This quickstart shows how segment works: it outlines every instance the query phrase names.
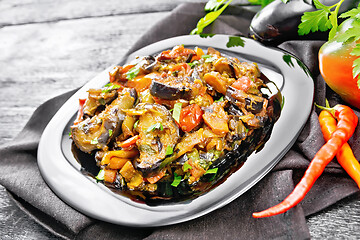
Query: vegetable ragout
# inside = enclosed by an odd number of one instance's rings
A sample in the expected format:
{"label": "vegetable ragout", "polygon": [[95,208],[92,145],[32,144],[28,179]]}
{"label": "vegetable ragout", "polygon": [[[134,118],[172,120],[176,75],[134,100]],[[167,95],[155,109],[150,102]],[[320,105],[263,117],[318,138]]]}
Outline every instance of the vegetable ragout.
{"label": "vegetable ragout", "polygon": [[99,171],[95,178],[115,191],[148,204],[154,204],[191,199],[205,193],[225,180],[230,174],[239,169],[250,154],[261,149],[270,136],[273,126],[280,114],[279,92],[271,97],[263,93],[269,81],[260,71],[256,63],[240,62],[237,58],[225,56],[213,48],[208,48],[206,54],[199,46],[192,49],[179,45],[170,50],[164,51],[154,56],[139,57],[129,64],[122,66],[116,66],[109,74],[111,82],[100,89],[89,89],[87,99],[81,99],[78,115],[71,129],[71,136],[75,150],[94,158]]}

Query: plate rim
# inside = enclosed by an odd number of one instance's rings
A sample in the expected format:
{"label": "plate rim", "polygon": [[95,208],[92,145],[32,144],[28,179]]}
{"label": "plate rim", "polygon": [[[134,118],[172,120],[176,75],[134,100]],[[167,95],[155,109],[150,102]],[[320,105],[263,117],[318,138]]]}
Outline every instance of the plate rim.
{"label": "plate rim", "polygon": [[[115,194],[105,187],[95,183],[88,179],[73,166],[68,161],[64,156],[59,155],[59,150],[64,129],[63,114],[69,120],[76,112],[78,105],[73,103],[84,96],[89,88],[93,83],[105,83],[103,85],[108,82],[108,72],[114,66],[111,66],[92,79],[67,100],[50,121],[43,132],[39,143],[37,160],[40,172],[45,181],[58,197],[69,205],[88,216],[104,221],[127,226],[138,227],[153,227],[174,224],[186,221],[202,216],[223,206],[229,203],[247,191],[259,181],[275,166],[291,147],[296,140],[307,120],[311,112],[314,94],[314,83],[311,76],[303,76],[307,81],[305,85],[305,90],[298,86],[301,92],[307,90],[311,90],[306,98],[302,103],[304,113],[301,117],[301,123],[297,123],[296,131],[291,132],[292,137],[282,149],[277,151],[277,156],[265,166],[263,171],[244,186],[240,186],[227,193],[226,198],[220,198],[214,195],[214,191],[224,185],[230,178],[213,190],[189,202],[185,202],[177,204],[157,207],[146,207],[130,203],[118,196],[112,196]],[[186,45],[204,45],[211,46],[219,50],[226,47],[226,40],[231,36],[218,34],[210,38],[201,38],[196,35],[189,35],[179,36],[163,40],[149,45],[136,51],[123,59],[125,61],[152,49],[166,48],[170,45],[174,46],[178,43]],[[62,176],[64,170],[63,168],[71,172],[65,176],[70,176],[79,181],[74,185],[83,184],[85,178],[88,183],[84,184],[90,188],[86,191],[93,190],[105,196],[106,200],[114,204],[118,204],[118,208],[124,207],[122,214],[132,219],[123,219],[123,216],[109,216],[109,212],[99,212],[95,199],[89,199],[89,204],[81,204],[78,200],[74,200],[73,196],[85,196],[81,200],[85,197],[89,196],[94,197],[94,195],[83,190],[77,191],[68,187],[66,193],[59,184],[68,186],[72,186],[72,182]],[[244,41],[245,47],[226,48],[225,50],[244,53],[253,53],[255,49],[248,49],[255,47],[259,49],[262,54],[271,53],[273,58],[280,54],[288,54],[298,61],[300,60],[291,54],[281,49],[272,47],[267,47],[254,40],[243,37],[241,37]],[[278,66],[283,76],[287,76],[295,70],[305,73],[299,64],[292,66],[285,63]],[[284,108],[279,120],[275,125],[270,138],[265,145],[265,150],[269,141],[273,138],[275,130],[279,128],[278,122],[282,120],[283,112],[295,104],[292,98],[285,99]],[[203,207],[195,206],[195,212],[189,213],[190,210],[194,210],[192,206],[195,204],[202,204],[205,197],[212,204],[208,203]],[[283,93],[288,90],[290,83],[284,80]],[[161,215],[152,220],[143,220],[148,216],[153,216],[154,211],[157,215]],[[58,168],[61,174],[53,170],[49,171],[49,167]],[[61,126],[59,130],[54,132],[54,126],[58,127]],[[226,191],[221,189],[215,193],[218,194]],[[239,172],[243,167],[236,171],[232,176]],[[49,143],[54,145],[49,148]],[[116,210],[117,213],[122,211]],[[59,157],[62,158],[59,162]]]}

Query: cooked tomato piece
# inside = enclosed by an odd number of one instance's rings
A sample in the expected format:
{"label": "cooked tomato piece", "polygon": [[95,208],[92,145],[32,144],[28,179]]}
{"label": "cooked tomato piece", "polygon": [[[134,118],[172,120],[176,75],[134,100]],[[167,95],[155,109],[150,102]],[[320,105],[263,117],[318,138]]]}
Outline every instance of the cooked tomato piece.
{"label": "cooked tomato piece", "polygon": [[203,112],[200,107],[200,106],[196,104],[193,104],[181,109],[180,118],[180,125],[181,129],[185,132],[189,132],[192,130],[201,123],[202,119]]}

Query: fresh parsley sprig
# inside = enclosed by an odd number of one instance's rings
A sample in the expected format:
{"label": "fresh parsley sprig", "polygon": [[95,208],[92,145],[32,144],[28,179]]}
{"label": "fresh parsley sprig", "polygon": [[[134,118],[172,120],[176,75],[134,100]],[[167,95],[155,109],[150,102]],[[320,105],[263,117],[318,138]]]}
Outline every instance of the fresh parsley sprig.
{"label": "fresh parsley sprig", "polygon": [[[312,12],[305,12],[301,19],[301,23],[298,27],[298,31],[299,35],[303,35],[320,30],[321,31],[326,31],[330,29],[328,40],[332,39],[336,36],[336,42],[355,42],[360,40],[360,5],[356,8],[351,9],[348,11],[338,16],[340,7],[344,0],[341,0],[337,3],[331,6],[326,6],[322,4],[317,0],[314,0],[315,7],[319,10]],[[360,44],[358,43],[349,54],[358,57],[357,59],[353,61],[353,77],[358,79],[357,82],[358,87],[360,90],[360,81],[359,77],[360,71]],[[338,31],[338,18],[346,18],[355,19],[351,27],[344,32],[340,34],[336,35]]]}
{"label": "fresh parsley sprig", "polygon": [[[225,5],[223,5],[219,10],[219,7],[226,1],[209,1],[208,3],[205,7],[205,10],[211,10],[205,16],[198,21],[196,28],[191,31],[190,35],[201,34],[203,31],[203,29],[215,21],[222,13],[233,0],[228,0]],[[207,8],[206,6],[207,6],[209,7]]]}
{"label": "fresh parsley sprig", "polygon": [[331,6],[327,6],[321,3],[317,0],[314,0],[314,4],[317,10],[318,11],[305,12],[301,18],[301,22],[298,27],[298,35],[305,35],[311,32],[326,31],[330,29],[329,36],[329,40],[333,38],[337,32],[338,24],[338,15],[339,9],[344,0],[341,0],[337,3]]}

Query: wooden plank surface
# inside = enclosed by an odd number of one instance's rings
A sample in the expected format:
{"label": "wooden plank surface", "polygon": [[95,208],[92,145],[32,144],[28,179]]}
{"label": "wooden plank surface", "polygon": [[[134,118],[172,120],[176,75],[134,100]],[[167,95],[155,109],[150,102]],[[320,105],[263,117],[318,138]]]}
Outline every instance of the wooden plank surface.
{"label": "wooden plank surface", "polygon": [[[118,1],[112,0],[106,1],[90,0],[82,1],[44,0],[40,1],[30,0],[2,0],[0,4],[0,133],[1,143],[6,143],[15,137],[30,117],[32,113],[41,103],[50,98],[80,86],[105,68],[119,60],[139,37],[146,31],[158,20],[166,16],[174,7],[187,0],[160,0]],[[360,235],[354,235],[354,231],[359,229],[360,201],[360,195],[342,201],[329,209],[308,218],[309,228],[313,239],[335,238],[350,239]],[[0,187],[0,239],[57,239],[54,236],[22,212],[9,198],[4,188]]]}

